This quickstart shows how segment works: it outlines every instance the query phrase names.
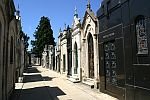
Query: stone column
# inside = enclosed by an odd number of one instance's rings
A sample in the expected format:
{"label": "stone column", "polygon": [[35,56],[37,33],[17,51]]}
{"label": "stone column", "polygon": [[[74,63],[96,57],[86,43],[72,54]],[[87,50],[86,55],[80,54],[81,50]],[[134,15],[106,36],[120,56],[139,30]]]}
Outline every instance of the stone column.
{"label": "stone column", "polygon": [[72,76],[74,76],[74,48],[72,48]]}
{"label": "stone column", "polygon": [[79,43],[78,41],[78,76],[80,82],[81,80],[81,76],[82,74],[81,69],[82,71],[81,64],[81,31],[79,31],[78,36],[79,41],[78,39]]}
{"label": "stone column", "polygon": [[97,36],[97,34],[94,34],[94,71],[95,75],[94,73],[95,77],[95,81],[94,84],[95,82],[95,87],[98,88],[99,86],[98,87],[99,77],[99,70],[98,66],[99,68],[98,63],[98,44],[97,39],[98,41]]}
{"label": "stone column", "polygon": [[[86,51],[85,53],[86,50],[85,45],[86,39],[85,38],[83,39],[82,40],[83,45],[82,43],[81,56],[82,54],[81,59],[82,73],[82,82],[84,78],[85,80],[85,78],[86,74],[85,76],[86,71],[85,67],[86,69],[86,59],[85,61],[86,55],[85,56]],[[84,59],[84,60],[83,61],[83,59]]]}
{"label": "stone column", "polygon": [[65,52],[66,58],[65,59],[66,63],[65,68],[66,66],[65,73],[67,77],[68,69],[68,59],[67,46],[67,39],[65,42]]}

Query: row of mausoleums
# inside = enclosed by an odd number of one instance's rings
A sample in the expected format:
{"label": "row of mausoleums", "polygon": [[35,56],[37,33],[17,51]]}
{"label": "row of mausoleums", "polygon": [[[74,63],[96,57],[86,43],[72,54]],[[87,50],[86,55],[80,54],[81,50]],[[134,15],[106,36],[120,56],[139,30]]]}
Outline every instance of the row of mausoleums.
{"label": "row of mausoleums", "polygon": [[150,28],[150,0],[103,0],[100,7],[97,12],[97,16],[95,16],[93,11],[88,3],[82,23],[75,9],[74,19],[71,27],[66,27],[62,32],[61,29],[58,38],[58,42],[56,48],[53,46],[46,46],[46,47],[43,53],[42,63],[43,67],[46,67],[61,73],[63,75],[69,80],[73,82],[81,82],[87,84],[93,88],[93,87],[98,89],[102,92],[109,94],[116,97],[120,100],[149,100],[150,98],[150,62],[150,34],[149,36]]}
{"label": "row of mausoleums", "polygon": [[[91,7],[90,3],[88,3],[84,17],[83,21],[81,22],[80,18],[78,16],[77,9],[75,9],[75,11],[72,25],[70,28],[69,26],[65,27],[63,31],[60,29],[58,40],[56,47],[52,45],[46,45],[42,55],[42,61],[41,63],[43,67],[51,69],[61,73],[63,75],[71,81],[74,82],[82,82],[89,85],[93,88],[99,88],[99,75],[98,46],[98,35],[97,37],[98,29],[98,20],[94,13],[91,9]],[[41,62],[38,62],[38,57],[35,61],[35,63],[39,64]]]}
{"label": "row of mausoleums", "polygon": [[0,100],[8,100],[12,93],[12,92],[15,88],[15,82],[18,82],[18,77],[20,82],[22,79],[22,75],[24,68],[26,65],[25,60],[27,60],[26,57],[27,59],[25,48],[23,35],[21,31],[21,23],[19,13],[19,11],[16,11],[13,0],[0,0]]}

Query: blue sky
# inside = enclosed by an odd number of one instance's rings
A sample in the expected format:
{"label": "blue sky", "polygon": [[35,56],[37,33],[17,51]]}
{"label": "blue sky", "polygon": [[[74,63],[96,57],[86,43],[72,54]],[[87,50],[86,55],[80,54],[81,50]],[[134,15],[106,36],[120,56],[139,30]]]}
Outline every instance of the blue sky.
{"label": "blue sky", "polygon": [[[22,23],[23,31],[30,36],[30,40],[32,40],[34,39],[33,34],[34,33],[36,28],[39,23],[40,19],[42,16],[46,16],[49,17],[51,25],[53,30],[53,34],[56,42],[57,42],[58,33],[61,26],[61,29],[64,29],[64,25],[66,22],[66,24],[71,26],[72,22],[73,22],[73,18],[75,6],[76,6],[79,16],[83,21],[83,17],[86,9],[87,1],[88,0],[14,0],[16,8],[17,9],[19,3],[19,8],[21,13],[21,17]],[[100,6],[100,4],[101,0],[91,0],[91,6],[92,10],[96,13],[96,12]],[[31,46],[30,44],[29,49],[30,51]]]}

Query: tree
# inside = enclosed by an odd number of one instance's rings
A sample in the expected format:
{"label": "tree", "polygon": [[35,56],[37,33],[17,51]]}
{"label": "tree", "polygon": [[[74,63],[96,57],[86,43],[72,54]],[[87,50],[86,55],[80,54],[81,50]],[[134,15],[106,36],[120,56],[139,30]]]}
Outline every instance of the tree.
{"label": "tree", "polygon": [[36,39],[31,41],[32,48],[33,46],[32,52],[34,53],[39,57],[43,56],[42,55],[42,53],[44,49],[45,45],[55,45],[53,34],[53,30],[51,28],[50,21],[48,17],[42,16],[44,17],[41,17],[39,24],[36,29],[33,35],[35,38]]}

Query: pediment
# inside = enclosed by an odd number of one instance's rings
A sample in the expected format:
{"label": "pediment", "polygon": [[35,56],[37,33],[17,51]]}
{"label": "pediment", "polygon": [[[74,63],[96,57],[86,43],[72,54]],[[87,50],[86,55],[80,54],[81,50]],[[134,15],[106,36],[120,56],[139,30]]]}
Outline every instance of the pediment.
{"label": "pediment", "polygon": [[87,24],[91,23],[92,22],[96,23],[97,19],[96,16],[95,16],[93,11],[91,10],[86,10],[85,14],[83,18],[84,18],[82,24],[83,29],[86,25]]}

